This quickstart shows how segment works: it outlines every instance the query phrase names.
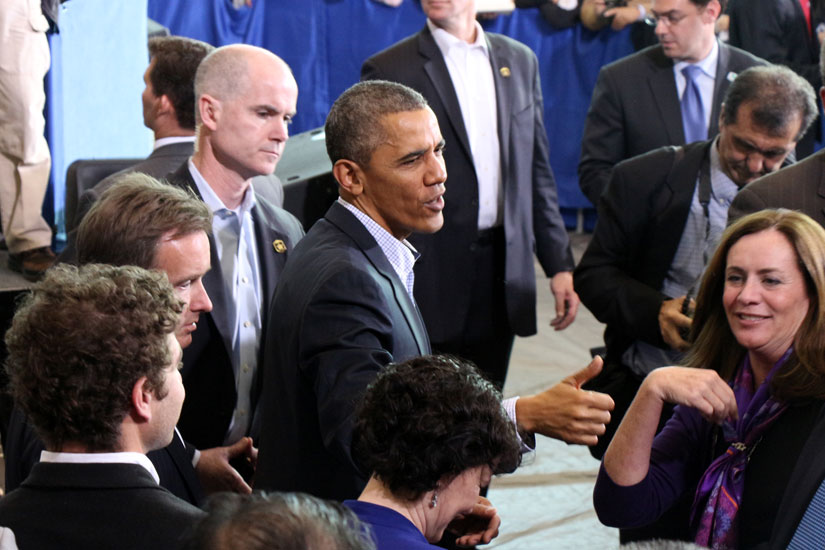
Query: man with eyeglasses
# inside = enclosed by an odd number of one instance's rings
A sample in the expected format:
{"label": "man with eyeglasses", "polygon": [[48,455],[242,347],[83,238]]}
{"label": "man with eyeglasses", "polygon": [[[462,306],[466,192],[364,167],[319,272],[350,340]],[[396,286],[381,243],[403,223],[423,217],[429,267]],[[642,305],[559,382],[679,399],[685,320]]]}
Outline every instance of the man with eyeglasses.
{"label": "man with eyeglasses", "polygon": [[730,84],[740,71],[766,62],[750,54],[717,41],[713,30],[722,8],[719,0],[655,0],[646,18],[654,27],[660,43],[605,66],[600,71],[585,124],[579,168],[579,184],[584,194],[595,206],[610,178],[613,167],[622,160],[668,145],[680,145],[713,137],[717,134],[720,103]]}
{"label": "man with eyeglasses", "polygon": [[[741,73],[731,85],[721,106],[718,137],[682,146],[663,147],[617,164],[599,203],[599,219],[591,241],[574,274],[574,283],[586,307],[607,327],[605,333],[607,352],[603,374],[594,380],[615,402],[610,425],[590,452],[600,458],[646,374],[657,367],[680,363],[681,353],[688,348],[693,300],[706,262],[712,254],[725,227],[729,205],[740,188],[764,174],[778,170],[817,114],[815,92],[808,82],[784,66],[770,65],[750,68]],[[622,542],[655,535],[660,538],[678,538],[678,533],[645,530],[641,532],[622,532]]]}

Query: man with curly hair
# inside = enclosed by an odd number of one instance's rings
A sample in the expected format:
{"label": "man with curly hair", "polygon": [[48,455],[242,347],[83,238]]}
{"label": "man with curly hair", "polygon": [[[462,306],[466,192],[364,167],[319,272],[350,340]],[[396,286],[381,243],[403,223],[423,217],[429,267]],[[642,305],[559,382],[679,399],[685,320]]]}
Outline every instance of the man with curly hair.
{"label": "man with curly hair", "polygon": [[[129,265],[158,270],[166,274],[183,306],[176,334],[182,348],[189,346],[201,315],[210,312],[212,305],[203,283],[203,277],[210,268],[210,249],[208,234],[211,230],[212,214],[208,207],[193,194],[160,182],[147,175],[135,172],[118,176],[116,183],[106,190],[81,223],[77,236],[76,258],[79,264],[102,263],[113,265]],[[180,498],[198,506],[204,498],[204,492],[233,491],[247,493],[252,490],[229,461],[236,459],[242,464],[253,462],[256,454],[251,438],[243,438],[231,446],[197,450],[178,436],[166,448],[148,454],[159,475],[161,485]],[[19,409],[15,407],[9,422],[8,436],[4,441],[6,491],[14,490],[28,475],[44,447]]]}
{"label": "man with curly hair", "polygon": [[6,365],[13,396],[34,424],[47,449],[22,486],[0,501],[2,525],[12,530],[20,548],[179,548],[181,536],[203,512],[172,495],[158,485],[158,475],[145,453],[170,444],[185,395],[179,371],[182,352],[175,333],[182,306],[165,274],[136,267],[117,267],[92,264],[78,268],[67,266],[55,267],[21,304],[5,337],[9,353]]}

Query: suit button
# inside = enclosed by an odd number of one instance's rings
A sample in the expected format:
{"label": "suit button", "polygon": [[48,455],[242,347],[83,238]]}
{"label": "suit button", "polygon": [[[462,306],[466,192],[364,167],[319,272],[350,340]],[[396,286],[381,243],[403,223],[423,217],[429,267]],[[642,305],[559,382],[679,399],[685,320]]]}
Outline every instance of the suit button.
{"label": "suit button", "polygon": [[474,252],[478,250],[478,246],[476,243],[472,243],[469,248],[470,248],[470,251]]}

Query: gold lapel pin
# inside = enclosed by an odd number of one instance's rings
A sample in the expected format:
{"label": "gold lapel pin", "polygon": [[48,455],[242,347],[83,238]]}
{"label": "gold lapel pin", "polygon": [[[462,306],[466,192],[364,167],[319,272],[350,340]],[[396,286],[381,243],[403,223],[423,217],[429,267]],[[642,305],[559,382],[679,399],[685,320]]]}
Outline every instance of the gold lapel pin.
{"label": "gold lapel pin", "polygon": [[511,74],[511,72],[510,68],[505,66],[500,68],[500,72],[501,76],[505,78],[509,78]]}
{"label": "gold lapel pin", "polygon": [[273,241],[272,245],[275,252],[281,254],[286,252],[287,251],[287,247],[283,240],[279,239],[277,239]]}

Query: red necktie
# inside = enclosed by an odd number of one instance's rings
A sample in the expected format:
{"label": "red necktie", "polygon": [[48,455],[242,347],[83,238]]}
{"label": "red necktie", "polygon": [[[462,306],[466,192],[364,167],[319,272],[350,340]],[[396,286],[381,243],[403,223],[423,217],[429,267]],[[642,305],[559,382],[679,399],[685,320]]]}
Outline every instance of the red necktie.
{"label": "red necktie", "polygon": [[810,0],[799,0],[806,22],[806,29],[810,37],[812,32],[811,27]]}

